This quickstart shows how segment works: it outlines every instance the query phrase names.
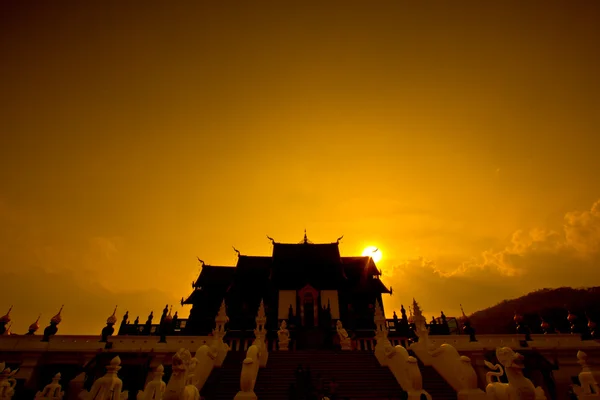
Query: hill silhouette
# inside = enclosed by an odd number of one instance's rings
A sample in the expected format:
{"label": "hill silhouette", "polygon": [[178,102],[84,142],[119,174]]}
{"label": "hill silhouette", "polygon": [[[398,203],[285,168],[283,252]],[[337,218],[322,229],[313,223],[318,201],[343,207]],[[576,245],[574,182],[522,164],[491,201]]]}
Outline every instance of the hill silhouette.
{"label": "hill silhouette", "polygon": [[503,334],[516,332],[516,325],[513,319],[516,312],[524,317],[524,321],[529,327],[533,333],[543,333],[541,326],[541,317],[559,332],[564,333],[570,332],[570,326],[567,317],[569,311],[577,316],[578,325],[587,324],[587,315],[600,326],[600,287],[580,288],[561,287],[556,289],[541,289],[515,299],[505,300],[494,306],[475,312],[469,317],[478,334]]}

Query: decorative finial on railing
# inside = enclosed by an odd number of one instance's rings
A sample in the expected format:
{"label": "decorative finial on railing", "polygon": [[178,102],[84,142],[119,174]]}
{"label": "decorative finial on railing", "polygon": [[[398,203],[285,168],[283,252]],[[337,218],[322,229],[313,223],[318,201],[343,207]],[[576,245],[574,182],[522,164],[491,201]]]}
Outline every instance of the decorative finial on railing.
{"label": "decorative finial on railing", "polygon": [[41,313],[36,320],[36,321],[31,324],[28,329],[28,333],[25,335],[32,335],[40,328],[39,321],[41,317]]}
{"label": "decorative finial on railing", "polygon": [[115,308],[111,316],[109,316],[107,320],[107,324],[109,324],[113,325],[117,322],[116,311],[118,306],[115,306]]}
{"label": "decorative finial on railing", "polygon": [[65,305],[62,305],[59,311],[56,315],[52,317],[50,321],[50,325],[45,328],[44,333],[42,340],[43,342],[47,342],[49,341],[49,337],[54,335],[58,332],[58,328],[57,326],[61,323],[62,319],[61,313],[64,306]]}
{"label": "decorative finial on railing", "polygon": [[61,312],[64,307],[64,305],[62,305],[57,314],[51,318],[51,323],[53,323],[56,325],[60,324],[60,323],[62,320]]}
{"label": "decorative finial on railing", "polygon": [[3,323],[7,323],[11,321],[11,317],[10,314],[13,307],[12,305],[11,305],[7,312],[4,316],[0,317],[0,324]]}

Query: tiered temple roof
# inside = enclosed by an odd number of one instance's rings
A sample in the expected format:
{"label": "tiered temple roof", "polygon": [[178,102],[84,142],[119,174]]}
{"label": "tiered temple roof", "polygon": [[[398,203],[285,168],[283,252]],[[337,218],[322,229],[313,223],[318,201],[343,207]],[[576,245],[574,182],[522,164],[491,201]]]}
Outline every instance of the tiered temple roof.
{"label": "tiered temple roof", "polygon": [[194,292],[185,300],[183,304],[193,304],[198,298],[198,292],[208,287],[213,294],[224,294],[233,287],[245,287],[270,285],[279,289],[298,289],[309,283],[322,289],[336,289],[343,287],[353,292],[365,292],[390,293],[389,289],[380,280],[381,273],[377,268],[372,258],[367,256],[355,257],[341,257],[339,249],[339,242],[320,244],[312,244],[305,236],[304,241],[297,243],[278,243],[273,240],[273,251],[271,256],[255,256],[239,255],[237,266],[221,266],[203,265],[201,273],[194,285]]}

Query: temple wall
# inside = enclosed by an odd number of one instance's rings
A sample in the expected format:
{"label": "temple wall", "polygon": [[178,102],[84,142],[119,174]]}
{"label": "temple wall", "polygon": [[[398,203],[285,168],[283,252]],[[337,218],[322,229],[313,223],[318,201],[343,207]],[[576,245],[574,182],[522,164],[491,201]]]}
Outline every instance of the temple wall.
{"label": "temple wall", "polygon": [[296,290],[279,290],[278,313],[278,319],[288,319],[289,308],[291,304],[295,316],[296,314]]}
{"label": "temple wall", "polygon": [[331,309],[331,315],[332,319],[339,319],[340,317],[339,305],[338,296],[338,290],[322,290],[320,294],[321,298],[321,306],[326,307],[329,301]]}

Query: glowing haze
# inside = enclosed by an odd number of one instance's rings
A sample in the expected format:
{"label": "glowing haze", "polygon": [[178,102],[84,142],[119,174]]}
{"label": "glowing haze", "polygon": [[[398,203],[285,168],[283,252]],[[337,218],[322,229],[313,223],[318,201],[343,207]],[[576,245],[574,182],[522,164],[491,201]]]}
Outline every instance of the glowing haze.
{"label": "glowing haze", "polygon": [[42,328],[64,303],[60,333],[98,333],[116,305],[144,321],[151,309],[158,313],[169,302],[185,317],[178,303],[199,271],[196,255],[212,265],[235,265],[233,246],[248,255],[270,255],[269,235],[279,242],[300,242],[305,227],[311,242],[332,242],[343,234],[342,255],[360,255],[367,246],[376,246],[384,256],[378,264],[395,294],[384,301],[388,312],[417,297],[426,316],[458,313],[461,302],[468,313],[541,287],[597,285],[600,256],[600,112],[600,31],[598,2],[470,2],[409,5],[393,2],[331,2],[214,4],[193,6],[146,2],[142,8],[126,3],[100,5],[3,2],[0,7],[0,313],[13,304],[13,331],[22,334],[41,311]]}

